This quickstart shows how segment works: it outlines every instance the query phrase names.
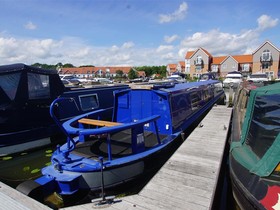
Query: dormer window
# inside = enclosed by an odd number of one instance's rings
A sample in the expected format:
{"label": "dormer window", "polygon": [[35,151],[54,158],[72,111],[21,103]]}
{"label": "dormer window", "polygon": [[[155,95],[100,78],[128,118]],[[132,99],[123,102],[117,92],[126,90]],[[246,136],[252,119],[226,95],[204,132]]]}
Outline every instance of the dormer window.
{"label": "dormer window", "polygon": [[264,50],[261,56],[261,62],[267,62],[271,61],[272,58],[271,53],[269,50]]}

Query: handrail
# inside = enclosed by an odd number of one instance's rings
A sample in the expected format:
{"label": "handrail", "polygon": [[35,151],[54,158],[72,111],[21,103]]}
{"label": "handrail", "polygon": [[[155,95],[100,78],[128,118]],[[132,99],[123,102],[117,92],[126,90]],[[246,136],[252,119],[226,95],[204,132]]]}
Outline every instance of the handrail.
{"label": "handrail", "polygon": [[66,131],[68,134],[72,134],[77,135],[79,131],[83,129],[84,128],[77,128],[72,126],[74,122],[74,125],[79,120],[83,118],[87,118],[94,115],[98,116],[98,114],[108,111],[114,108],[110,107],[108,108],[95,110],[78,116],[74,117],[71,119],[63,123],[63,127]]}
{"label": "handrail", "polygon": [[[60,121],[56,116],[54,112],[54,107],[57,106],[58,106],[58,102],[61,101],[66,100],[73,101],[73,98],[69,98],[61,97],[56,99],[51,103],[50,108],[50,115],[53,119],[57,125],[63,132],[67,137],[67,150],[64,152],[66,160],[68,157],[69,153],[75,149],[75,143],[73,139],[67,131],[65,130]],[[72,146],[71,144],[72,142]]]}
{"label": "handrail", "polygon": [[110,127],[103,127],[95,129],[91,128],[87,129],[77,129],[77,133],[80,135],[97,135],[107,133],[107,134],[112,133],[118,132],[126,129],[130,129],[138,126],[141,125],[147,124],[147,123],[155,121],[161,117],[158,115],[153,115],[153,116],[142,119],[135,122],[125,123],[118,125]]}

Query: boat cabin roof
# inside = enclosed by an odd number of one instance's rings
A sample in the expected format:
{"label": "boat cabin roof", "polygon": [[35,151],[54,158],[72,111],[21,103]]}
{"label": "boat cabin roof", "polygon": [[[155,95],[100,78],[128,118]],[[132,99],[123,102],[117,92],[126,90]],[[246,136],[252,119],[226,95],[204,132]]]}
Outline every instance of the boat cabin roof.
{"label": "boat cabin roof", "polygon": [[169,92],[167,93],[178,91],[184,89],[184,90],[198,87],[202,85],[208,85],[210,84],[221,83],[217,80],[205,80],[207,81],[203,81],[184,83],[176,83],[168,82],[157,83],[151,84],[153,83],[147,84],[136,84],[130,85],[130,88],[133,89],[147,89],[156,90],[164,92]]}
{"label": "boat cabin roof", "polygon": [[39,68],[19,63],[18,64],[4,65],[0,67],[0,95],[1,103],[10,103],[11,101],[24,102],[31,100],[52,100],[63,93],[66,90],[56,70],[51,70]]}
{"label": "boat cabin roof", "polygon": [[23,72],[23,71],[36,73],[47,74],[57,74],[57,71],[55,70],[49,70],[31,66],[26,65],[22,63],[18,63],[16,64],[4,65],[0,66],[0,74],[5,74],[15,72]]}
{"label": "boat cabin roof", "polygon": [[[249,97],[248,102],[244,103],[246,106],[246,116],[240,119],[243,120],[242,129],[238,139],[233,138],[233,142],[231,144],[231,150],[234,157],[239,162],[252,173],[253,173],[259,176],[267,176],[271,174],[275,167],[279,162],[279,152],[278,148],[280,147],[280,137],[279,133],[280,129],[280,82],[274,84],[261,87],[254,87],[250,90],[250,94],[245,94]],[[258,167],[258,165],[262,165],[262,167]],[[237,103],[236,107],[240,106]],[[269,156],[269,161],[267,161]]]}

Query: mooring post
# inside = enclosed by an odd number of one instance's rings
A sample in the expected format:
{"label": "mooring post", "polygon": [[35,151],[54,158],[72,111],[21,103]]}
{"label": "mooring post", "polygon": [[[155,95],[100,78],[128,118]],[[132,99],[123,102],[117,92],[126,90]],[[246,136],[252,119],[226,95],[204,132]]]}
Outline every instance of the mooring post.
{"label": "mooring post", "polygon": [[101,171],[101,198],[95,199],[94,199],[90,202],[95,203],[96,206],[108,205],[113,203],[114,201],[115,196],[109,196],[105,197],[104,189],[105,189],[104,183],[104,179],[103,168],[104,167],[103,162],[103,157],[99,157],[100,164],[101,168],[100,173]]}

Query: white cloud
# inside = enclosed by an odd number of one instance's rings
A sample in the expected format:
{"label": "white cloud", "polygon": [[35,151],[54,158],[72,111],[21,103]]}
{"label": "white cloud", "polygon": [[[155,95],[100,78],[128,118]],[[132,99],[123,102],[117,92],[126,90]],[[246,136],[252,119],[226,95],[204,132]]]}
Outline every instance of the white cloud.
{"label": "white cloud", "polygon": [[187,48],[191,50],[201,47],[205,49],[211,53],[213,55],[218,55],[223,54],[221,55],[230,54],[235,54],[244,53],[248,47],[249,46],[251,46],[252,42],[257,39],[256,38],[256,34],[253,32],[248,31],[243,33],[244,34],[234,34],[226,33],[222,32],[217,29],[216,29],[206,32],[199,32],[195,33],[191,36],[185,38],[181,43],[181,47],[185,49]]}
{"label": "white cloud", "polygon": [[37,27],[35,24],[30,21],[28,23],[24,25],[25,28],[29,30],[35,30]]}
{"label": "white cloud", "polygon": [[162,23],[166,23],[173,22],[179,20],[181,20],[185,18],[187,12],[188,6],[186,2],[183,2],[179,7],[177,10],[170,14],[160,14],[159,17],[159,22]]}
{"label": "white cloud", "polygon": [[258,24],[258,29],[260,30],[264,30],[266,29],[275,27],[278,23],[278,18],[274,19],[273,20],[270,16],[264,15],[260,16],[257,20]]}
{"label": "white cloud", "polygon": [[132,42],[125,42],[122,46],[122,48],[127,49],[134,47],[135,44]]}
{"label": "white cloud", "polygon": [[164,41],[167,43],[171,43],[180,38],[179,37],[178,35],[173,35],[171,36],[166,36],[164,37]]}
{"label": "white cloud", "polygon": [[113,45],[110,49],[110,51],[115,52],[117,52],[119,49],[119,47],[115,45]]}
{"label": "white cloud", "polygon": [[[177,59],[176,58],[172,52],[171,52],[161,55],[161,58],[168,61],[173,61]],[[170,62],[168,62],[165,64],[168,65],[166,64]]]}
{"label": "white cloud", "polygon": [[156,52],[170,51],[173,50],[174,47],[171,45],[161,45],[157,48]]}

